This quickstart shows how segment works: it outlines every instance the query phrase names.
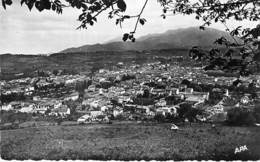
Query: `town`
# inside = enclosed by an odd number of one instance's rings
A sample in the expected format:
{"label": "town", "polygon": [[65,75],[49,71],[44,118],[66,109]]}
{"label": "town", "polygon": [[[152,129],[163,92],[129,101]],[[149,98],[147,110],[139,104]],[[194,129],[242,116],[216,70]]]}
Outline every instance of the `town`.
{"label": "town", "polygon": [[[253,75],[246,77],[238,77],[210,76],[204,71],[202,67],[179,66],[178,62],[168,62],[154,61],[150,63],[125,65],[123,62],[118,62],[114,69],[100,69],[91,75],[83,74],[77,74],[73,75],[63,74],[61,70],[49,71],[38,71],[38,77],[16,79],[8,81],[0,80],[1,92],[1,129],[28,127],[34,126],[29,124],[22,124],[32,120],[45,121],[49,124],[59,124],[64,121],[73,121],[78,124],[95,123],[111,123],[114,121],[135,121],[146,122],[150,121],[159,122],[224,122],[231,119],[228,113],[234,109],[242,109],[250,113],[254,113],[260,102],[260,75]],[[255,119],[249,122],[257,122],[254,120],[259,120],[256,114]],[[229,121],[233,123],[237,121]]]}

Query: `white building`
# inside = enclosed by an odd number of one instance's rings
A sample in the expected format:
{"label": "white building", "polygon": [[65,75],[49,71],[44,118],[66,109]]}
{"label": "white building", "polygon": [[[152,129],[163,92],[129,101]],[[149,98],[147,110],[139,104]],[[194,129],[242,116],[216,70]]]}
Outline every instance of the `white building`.
{"label": "white building", "polygon": [[6,104],[8,105],[3,105],[1,106],[1,110],[9,111],[14,109],[13,108],[11,104]]}
{"label": "white building", "polygon": [[27,113],[32,113],[33,111],[33,105],[29,105],[27,106],[23,107],[18,111],[22,112]]}

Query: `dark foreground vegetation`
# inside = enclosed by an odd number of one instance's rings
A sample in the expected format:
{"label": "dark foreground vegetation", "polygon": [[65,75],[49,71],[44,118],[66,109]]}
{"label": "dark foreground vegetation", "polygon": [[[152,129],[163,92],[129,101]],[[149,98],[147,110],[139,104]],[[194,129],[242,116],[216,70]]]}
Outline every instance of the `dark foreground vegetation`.
{"label": "dark foreground vegetation", "polygon": [[[179,160],[195,159],[198,160],[204,159],[221,160],[234,160],[238,159],[243,160],[255,160],[260,159],[260,132],[258,127],[234,127],[219,125],[213,128],[208,124],[203,124],[181,125],[180,130],[176,131],[170,130],[170,124],[142,123],[115,123],[111,124],[73,125],[49,126],[10,130],[1,131],[1,157],[4,159],[17,159],[21,160],[26,159],[50,159],[54,160],[63,159],[85,159],[107,160],[111,159],[116,160],[170,160],[168,159]],[[235,154],[235,149],[241,146],[246,146],[247,150]]]}

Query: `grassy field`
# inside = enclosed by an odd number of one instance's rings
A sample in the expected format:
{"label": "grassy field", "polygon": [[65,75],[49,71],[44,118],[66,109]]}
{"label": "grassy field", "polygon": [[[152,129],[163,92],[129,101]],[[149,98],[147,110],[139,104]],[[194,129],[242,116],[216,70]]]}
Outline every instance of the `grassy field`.
{"label": "grassy field", "polygon": [[[73,159],[120,160],[138,160],[142,159],[147,160],[166,160],[170,159],[174,160],[211,159],[215,160],[224,159],[228,160],[233,159],[251,159],[253,160],[260,159],[260,128],[254,127],[238,127],[218,126],[213,130],[210,125],[201,125],[197,124],[182,126],[180,131],[175,132],[169,129],[171,124],[141,124],[133,123],[125,124],[115,123],[110,125],[102,125],[98,124],[92,125],[70,125],[54,126],[8,130],[1,131],[1,155],[3,159]],[[235,148],[246,145],[249,150],[234,155]]]}

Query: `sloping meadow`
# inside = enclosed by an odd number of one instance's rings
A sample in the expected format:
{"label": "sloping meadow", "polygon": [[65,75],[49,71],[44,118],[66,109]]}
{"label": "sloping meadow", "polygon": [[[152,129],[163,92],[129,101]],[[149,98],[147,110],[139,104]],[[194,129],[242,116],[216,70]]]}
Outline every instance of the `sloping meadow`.
{"label": "sloping meadow", "polygon": [[[253,127],[234,127],[218,126],[213,130],[210,125],[203,125],[194,124],[190,126],[182,126],[180,131],[175,132],[170,129],[170,124],[122,124],[100,125],[96,125],[70,126],[52,126],[1,131],[1,157],[4,159],[50,159],[54,160],[63,159],[80,159],[84,160],[88,159],[105,160],[150,160],[154,159],[159,160],[170,160],[168,159],[179,160],[195,159],[197,160],[206,159],[221,160],[219,159],[230,160],[238,159],[245,160],[254,160],[259,159],[260,155],[259,151],[260,149],[259,128]],[[247,150],[235,154],[235,149],[241,146],[246,146]]]}

